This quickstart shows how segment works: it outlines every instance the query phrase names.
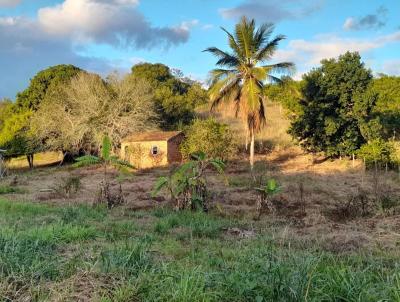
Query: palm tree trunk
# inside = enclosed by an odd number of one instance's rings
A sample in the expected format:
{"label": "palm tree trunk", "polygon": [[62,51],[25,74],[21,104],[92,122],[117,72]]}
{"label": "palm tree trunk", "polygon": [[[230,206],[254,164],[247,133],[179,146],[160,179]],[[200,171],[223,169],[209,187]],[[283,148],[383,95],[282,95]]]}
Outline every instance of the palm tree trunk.
{"label": "palm tree trunk", "polygon": [[250,131],[251,140],[250,145],[250,161],[251,171],[253,171],[254,165],[254,150],[255,138],[254,131],[252,128]]}

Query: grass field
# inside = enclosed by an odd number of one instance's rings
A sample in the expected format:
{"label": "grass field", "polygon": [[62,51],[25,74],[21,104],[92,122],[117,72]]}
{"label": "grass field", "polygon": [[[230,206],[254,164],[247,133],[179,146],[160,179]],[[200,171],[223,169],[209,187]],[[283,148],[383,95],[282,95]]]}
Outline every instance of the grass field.
{"label": "grass field", "polygon": [[376,251],[367,253],[355,252],[344,254],[333,254],[319,249],[318,244],[311,245],[300,241],[278,240],[270,226],[250,221],[223,218],[199,213],[176,213],[163,208],[135,212],[120,208],[109,211],[103,208],[94,208],[82,205],[57,207],[43,204],[12,202],[2,199],[0,203],[0,301],[400,301],[400,265],[398,255],[393,252]]}

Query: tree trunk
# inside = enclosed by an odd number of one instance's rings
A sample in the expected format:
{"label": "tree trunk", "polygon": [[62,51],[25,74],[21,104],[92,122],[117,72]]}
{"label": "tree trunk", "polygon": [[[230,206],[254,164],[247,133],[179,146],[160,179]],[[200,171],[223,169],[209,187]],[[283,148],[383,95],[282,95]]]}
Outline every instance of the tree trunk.
{"label": "tree trunk", "polygon": [[246,152],[248,149],[248,144],[249,136],[249,132],[246,128],[245,141],[245,148]]}
{"label": "tree trunk", "polygon": [[33,154],[30,154],[26,155],[28,163],[30,169],[33,169],[34,167],[33,163],[34,161],[34,156]]}
{"label": "tree trunk", "polygon": [[255,138],[254,131],[252,128],[250,131],[251,140],[250,145],[250,161],[251,171],[253,171],[254,165],[254,150]]}

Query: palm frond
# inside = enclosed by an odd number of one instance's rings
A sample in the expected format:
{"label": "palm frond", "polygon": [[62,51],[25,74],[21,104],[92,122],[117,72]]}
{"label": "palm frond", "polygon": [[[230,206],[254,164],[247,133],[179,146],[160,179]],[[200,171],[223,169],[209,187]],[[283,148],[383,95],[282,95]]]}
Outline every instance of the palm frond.
{"label": "palm frond", "polygon": [[225,28],[221,27],[222,30],[228,35],[229,45],[233,50],[237,56],[239,59],[240,57],[240,61],[244,61],[245,57],[245,55],[243,51],[238,44],[234,36],[228,31]]}
{"label": "palm frond", "polygon": [[219,59],[216,64],[220,66],[224,66],[235,67],[239,65],[240,65],[240,63],[239,59],[234,56],[223,51],[215,47],[210,47],[203,51],[208,52],[210,52],[211,53]]}
{"label": "palm frond", "polygon": [[262,62],[265,61],[270,60],[272,56],[275,52],[280,41],[281,41],[287,38],[283,35],[279,35],[267,43],[264,47],[259,50],[255,56],[256,61]]}
{"label": "palm frond", "polygon": [[264,68],[269,70],[269,72],[274,73],[291,75],[295,71],[295,67],[294,63],[290,62],[283,62],[274,64],[268,65],[261,66]]}
{"label": "palm frond", "polygon": [[260,26],[255,33],[254,38],[255,46],[254,44],[255,50],[255,51],[259,51],[260,49],[264,47],[265,42],[267,42],[272,33],[274,29],[274,25],[271,23],[265,23]]}
{"label": "palm frond", "polygon": [[241,79],[238,75],[234,77],[229,77],[216,83],[215,84],[210,90],[210,98],[212,102],[211,109],[212,110],[213,110],[222,102],[232,100],[233,97],[238,94],[238,90],[240,90],[239,84],[240,84]]}

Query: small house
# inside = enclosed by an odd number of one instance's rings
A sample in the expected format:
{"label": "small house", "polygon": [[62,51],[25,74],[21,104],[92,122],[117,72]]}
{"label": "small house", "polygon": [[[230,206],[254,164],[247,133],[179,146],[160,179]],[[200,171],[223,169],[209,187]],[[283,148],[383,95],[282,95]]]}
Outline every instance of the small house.
{"label": "small house", "polygon": [[145,132],[133,134],[122,140],[121,145],[121,158],[127,161],[135,167],[139,169],[149,168],[168,165],[176,162],[180,162],[182,158],[180,151],[180,145],[183,141],[184,135],[181,131],[156,131],[154,132]]}

